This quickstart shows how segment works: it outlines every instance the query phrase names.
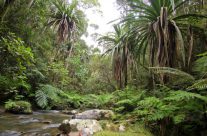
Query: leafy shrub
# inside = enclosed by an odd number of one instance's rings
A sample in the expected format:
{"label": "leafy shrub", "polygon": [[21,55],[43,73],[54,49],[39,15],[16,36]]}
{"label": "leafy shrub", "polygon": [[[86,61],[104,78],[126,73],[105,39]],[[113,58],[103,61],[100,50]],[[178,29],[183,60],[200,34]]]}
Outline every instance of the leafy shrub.
{"label": "leafy shrub", "polygon": [[18,76],[14,78],[12,78],[8,76],[1,76],[0,74],[0,96],[1,100],[3,100],[8,97],[11,99],[16,99],[17,101],[18,97],[16,96],[27,94],[25,93],[29,93],[29,91],[31,88],[31,86],[24,80],[26,80],[25,77],[19,76]]}
{"label": "leafy shrub", "polygon": [[82,94],[83,95],[76,93],[78,92],[68,92],[60,95],[65,99],[63,100],[67,103],[69,103],[67,104],[71,106],[71,108],[107,108],[105,107],[109,108],[112,104],[113,98],[112,100],[113,96],[112,94],[103,94],[99,95],[91,94],[86,95]]}
{"label": "leafy shrub", "polygon": [[31,48],[25,46],[25,44],[22,40],[22,39],[18,37],[13,33],[10,33],[6,36],[1,38],[0,41],[0,50],[1,54],[0,57],[1,57],[3,61],[0,67],[3,70],[1,71],[7,72],[12,74],[14,72],[19,74],[20,75],[24,74],[23,73],[27,68],[27,66],[31,65],[31,64],[33,61],[33,54],[31,50]]}
{"label": "leafy shrub", "polygon": [[[171,90],[169,93],[166,93],[165,97],[159,98],[160,97],[150,96],[145,98],[137,103],[137,107],[133,112],[132,116],[136,117],[138,120],[143,121],[150,126],[151,123],[151,125],[155,123],[162,126],[162,131],[160,128],[160,133],[165,129],[171,125],[178,126],[183,123],[187,122],[192,123],[195,125],[198,125],[203,116],[205,112],[205,109],[203,109],[203,104],[204,106],[207,102],[207,97],[201,95],[197,93],[191,93],[193,92]],[[186,125],[183,125],[184,132],[188,132],[192,130],[185,127],[184,126]],[[192,116],[194,116],[194,115],[198,116],[192,120]],[[153,127],[156,128],[156,126]]]}
{"label": "leafy shrub", "polygon": [[5,107],[6,111],[17,114],[28,114],[32,113],[31,106],[32,105],[28,102],[24,101],[10,101],[12,100],[9,101],[5,103]]}

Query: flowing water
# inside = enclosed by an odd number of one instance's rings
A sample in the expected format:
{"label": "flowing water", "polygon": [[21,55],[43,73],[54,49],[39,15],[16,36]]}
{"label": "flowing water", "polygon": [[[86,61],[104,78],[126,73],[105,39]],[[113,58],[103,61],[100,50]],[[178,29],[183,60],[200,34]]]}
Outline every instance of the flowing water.
{"label": "flowing water", "polygon": [[63,114],[61,112],[55,111],[37,111],[30,115],[18,115],[6,113],[0,113],[0,136],[54,136],[59,133],[58,129],[57,129],[60,124],[64,119],[68,119],[70,118],[69,115]]}

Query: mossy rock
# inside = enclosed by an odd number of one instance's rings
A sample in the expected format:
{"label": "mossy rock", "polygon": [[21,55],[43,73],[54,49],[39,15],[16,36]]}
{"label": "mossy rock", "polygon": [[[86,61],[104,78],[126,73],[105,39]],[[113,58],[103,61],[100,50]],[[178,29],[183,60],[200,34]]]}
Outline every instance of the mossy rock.
{"label": "mossy rock", "polygon": [[16,114],[32,114],[31,105],[29,102],[23,101],[10,101],[6,102],[5,106],[6,112],[8,112]]}

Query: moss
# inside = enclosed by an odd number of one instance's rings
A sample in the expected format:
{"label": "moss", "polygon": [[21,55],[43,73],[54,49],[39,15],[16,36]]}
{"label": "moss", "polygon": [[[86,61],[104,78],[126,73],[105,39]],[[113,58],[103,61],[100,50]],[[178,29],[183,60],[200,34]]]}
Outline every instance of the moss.
{"label": "moss", "polygon": [[32,112],[31,108],[31,104],[29,102],[23,101],[13,101],[9,100],[11,101],[6,102],[5,107],[6,111],[9,112],[16,114],[31,114]]}

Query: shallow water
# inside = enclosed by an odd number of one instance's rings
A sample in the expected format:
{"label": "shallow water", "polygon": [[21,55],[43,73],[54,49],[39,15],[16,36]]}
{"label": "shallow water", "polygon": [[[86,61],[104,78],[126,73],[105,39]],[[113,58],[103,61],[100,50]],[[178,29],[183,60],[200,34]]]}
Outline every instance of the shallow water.
{"label": "shallow water", "polygon": [[17,115],[6,113],[1,113],[0,116],[0,136],[54,136],[59,133],[58,129],[57,129],[60,124],[64,119],[68,119],[70,118],[69,115],[63,114],[57,111],[37,111],[30,115]]}

